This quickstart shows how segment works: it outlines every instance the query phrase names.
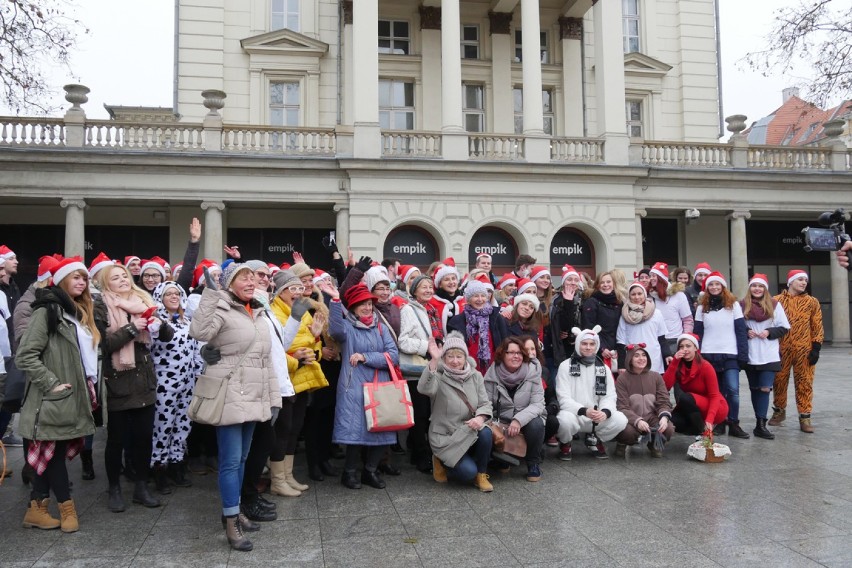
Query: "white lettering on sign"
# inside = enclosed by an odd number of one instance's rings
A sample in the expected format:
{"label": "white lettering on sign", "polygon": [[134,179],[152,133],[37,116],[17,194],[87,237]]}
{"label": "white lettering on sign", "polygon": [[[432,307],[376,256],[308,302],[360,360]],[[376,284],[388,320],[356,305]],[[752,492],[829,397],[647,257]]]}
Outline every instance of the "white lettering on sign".
{"label": "white lettering on sign", "polygon": [[87,251],[92,251],[93,249],[93,244],[89,241],[85,240],[87,241],[84,241],[84,249]]}
{"label": "white lettering on sign", "polygon": [[785,244],[792,245],[796,245],[803,244],[803,242],[802,238],[797,236],[798,237],[790,237],[782,238],[782,243]]}
{"label": "white lettering on sign", "polygon": [[570,246],[554,246],[552,250],[552,254],[563,254],[570,255],[579,254],[583,254],[583,247],[578,244],[574,244]]}
{"label": "white lettering on sign", "polygon": [[424,244],[420,242],[416,242],[415,244],[411,245],[395,245],[393,248],[393,252],[396,254],[410,254],[427,253],[427,250]]}
{"label": "white lettering on sign", "polygon": [[288,243],[283,245],[272,245],[268,246],[268,252],[272,253],[279,252],[281,253],[294,252],[295,248],[293,244]]}
{"label": "white lettering on sign", "polygon": [[505,245],[501,244],[498,244],[493,246],[478,246],[474,248],[475,255],[476,254],[486,253],[491,255],[500,254],[507,254],[507,249]]}

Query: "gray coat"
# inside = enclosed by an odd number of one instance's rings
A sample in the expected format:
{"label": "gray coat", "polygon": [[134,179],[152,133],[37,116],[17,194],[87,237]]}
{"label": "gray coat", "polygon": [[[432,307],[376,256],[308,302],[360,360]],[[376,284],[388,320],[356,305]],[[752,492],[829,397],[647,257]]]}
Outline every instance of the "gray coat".
{"label": "gray coat", "polygon": [[434,455],[449,467],[455,467],[477,439],[477,432],[463,423],[474,417],[461,395],[465,397],[469,405],[476,409],[476,415],[492,416],[492,406],[485,389],[483,377],[475,368],[475,361],[469,358],[468,362],[474,370],[471,376],[464,382],[460,382],[444,375],[442,363],[434,372],[427,366],[417,384],[418,391],[431,398],[431,413],[428,437]]}
{"label": "gray coat", "polygon": [[536,418],[546,420],[546,415],[540,365],[537,360],[532,360],[527,364],[528,368],[527,377],[520,383],[512,398],[505,386],[498,379],[495,369],[496,362],[490,366],[484,378],[486,391],[489,399],[495,409],[499,406],[499,418],[502,423],[509,424],[514,418],[523,427]]}
{"label": "gray coat", "polygon": [[263,319],[264,307],[253,301],[251,314],[228,292],[206,288],[202,294],[200,303],[190,323],[190,336],[220,349],[222,359],[215,364],[207,366],[203,374],[219,378],[227,376],[239,363],[244,354],[248,352],[239,368],[230,378],[220,425],[230,425],[254,421],[263,422],[271,419],[271,407],[280,407],[282,402],[278,382],[271,359],[271,342],[269,326]]}

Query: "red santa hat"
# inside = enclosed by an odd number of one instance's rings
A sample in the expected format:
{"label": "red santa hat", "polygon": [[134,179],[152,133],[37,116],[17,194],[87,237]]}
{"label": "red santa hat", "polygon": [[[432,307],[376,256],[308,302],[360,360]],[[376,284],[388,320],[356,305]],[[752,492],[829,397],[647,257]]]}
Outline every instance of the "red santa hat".
{"label": "red santa hat", "polygon": [[184,263],[180,262],[173,265],[172,270],[172,276],[176,279],[178,274],[179,274],[183,267],[183,264]]}
{"label": "red santa hat", "polygon": [[502,278],[498,281],[497,286],[498,290],[503,290],[507,286],[516,284],[518,280],[517,276],[514,273],[511,272],[504,274]]}
{"label": "red santa hat", "polygon": [[39,260],[37,275],[37,281],[42,282],[49,279],[54,271],[61,261],[51,256],[42,256]]}
{"label": "red santa hat", "polygon": [[723,275],[719,271],[714,271],[708,275],[706,279],[703,284],[702,289],[706,290],[708,285],[713,282],[717,282],[721,283],[723,287],[727,288],[728,286],[726,281]]}
{"label": "red santa hat", "polygon": [[533,290],[534,291],[536,287],[535,283],[531,280],[523,278],[517,279],[517,294],[519,295],[529,290]]}
{"label": "red santa hat", "polygon": [[538,279],[546,275],[550,277],[550,272],[546,267],[542,266],[535,266],[531,268],[530,279],[533,283]]}
{"label": "red santa hat", "polygon": [[713,272],[711,267],[707,262],[698,263],[695,267],[694,274],[696,276],[703,273],[708,275]]}
{"label": "red santa hat", "polygon": [[165,260],[157,256],[155,256],[150,259],[140,261],[141,263],[141,270],[140,274],[144,272],[149,269],[153,269],[160,273],[163,279],[167,278],[166,277]]}
{"label": "red santa hat", "polygon": [[768,290],[769,288],[768,278],[767,275],[759,273],[755,273],[752,277],[749,282],[749,287],[753,284],[760,284],[764,286],[764,288]]}
{"label": "red santa hat", "polygon": [[16,254],[10,249],[5,245],[0,245],[0,258],[3,258],[5,260],[10,260],[16,258]]}
{"label": "red santa hat", "polygon": [[314,268],[315,273],[312,279],[312,282],[315,286],[320,281],[324,279],[331,281],[331,275],[328,273],[318,268]]}
{"label": "red santa hat", "polygon": [[569,276],[575,276],[580,278],[578,271],[572,266],[566,263],[562,268],[562,274],[563,280]]}
{"label": "red santa hat", "polygon": [[682,340],[687,340],[691,342],[695,346],[696,350],[700,350],[700,342],[699,338],[696,334],[692,333],[683,333],[678,336],[677,343],[678,346]]}
{"label": "red santa hat", "polygon": [[442,279],[448,275],[455,274],[458,279],[461,280],[460,274],[455,266],[455,260],[451,257],[447,257],[435,271],[433,275],[433,279],[435,287],[438,288]]}
{"label": "red santa hat", "polygon": [[803,270],[797,269],[793,269],[787,272],[787,286],[789,287],[796,279],[803,278],[806,280],[809,280],[808,274]]}
{"label": "red santa hat", "polygon": [[141,264],[141,258],[137,256],[129,255],[131,256],[125,256],[124,261],[124,266],[129,266],[129,264],[135,260],[140,262]]}
{"label": "red santa hat", "polygon": [[487,273],[485,272],[481,272],[475,276],[475,280],[482,283],[492,292],[494,292],[494,287]]}
{"label": "red santa hat", "polygon": [[643,293],[646,297],[647,299],[647,290],[643,284],[639,281],[637,280],[633,280],[628,287],[627,294],[628,292],[628,297],[629,299],[630,292],[633,288],[637,288],[641,289]]}
{"label": "red santa hat", "polygon": [[52,272],[52,280],[54,284],[58,284],[60,282],[66,277],[76,271],[81,270],[88,274],[88,271],[81,257],[77,256],[64,259],[56,265]]}
{"label": "red santa hat", "polygon": [[280,265],[280,269],[283,270],[287,270],[291,268],[291,264],[286,262],[285,262]]}
{"label": "red santa hat", "polygon": [[482,253],[477,254],[476,259],[477,264],[479,260],[484,258],[485,259],[492,260],[492,256],[488,253],[484,252],[480,252]]}
{"label": "red santa hat", "polygon": [[408,282],[411,276],[415,274],[420,274],[421,272],[419,268],[413,265],[401,265],[399,269],[399,274],[403,282]]}
{"label": "red santa hat", "polygon": [[281,267],[273,263],[267,263],[268,268],[269,266],[270,274],[273,275],[281,270]]}
{"label": "red santa hat", "polygon": [[526,301],[531,303],[534,307],[537,312],[540,307],[540,301],[536,295],[532,293],[524,293],[518,295],[514,297],[512,303],[513,307],[517,306],[521,302]]}
{"label": "red santa hat", "polygon": [[114,266],[116,262],[108,257],[105,253],[100,252],[93,260],[88,270],[90,278],[94,279],[99,271],[110,266]]}
{"label": "red santa hat", "polygon": [[193,273],[192,287],[198,287],[204,282],[203,270],[206,266],[209,272],[217,269],[221,270],[221,267],[213,261],[209,259],[204,259],[199,262]]}
{"label": "red santa hat", "polygon": [[668,266],[666,263],[658,262],[651,267],[650,273],[669,281],[669,273]]}

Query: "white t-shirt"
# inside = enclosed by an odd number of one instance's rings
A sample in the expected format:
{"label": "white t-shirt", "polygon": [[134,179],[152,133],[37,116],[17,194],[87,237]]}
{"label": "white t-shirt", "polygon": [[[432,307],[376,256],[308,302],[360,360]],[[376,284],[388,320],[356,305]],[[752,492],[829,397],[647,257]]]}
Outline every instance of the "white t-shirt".
{"label": "white t-shirt", "polygon": [[665,368],[658,337],[666,335],[666,325],[662,315],[656,308],[651,318],[638,324],[627,324],[623,317],[619,321],[617,332],[617,343],[624,345],[645,343],[651,364],[651,370],[661,374],[665,372]]}
{"label": "white t-shirt", "polygon": [[701,343],[701,352],[709,354],[721,354],[738,355],[737,342],[734,321],[743,318],[742,308],[736,301],[731,309],[722,309],[709,312],[705,314],[701,305],[697,308],[695,319],[704,323],[704,331]]}
{"label": "white t-shirt", "polygon": [[[780,361],[780,348],[778,339],[766,339],[755,337],[748,340],[749,348],[749,363],[755,365],[761,365]],[[760,322],[753,320],[745,319],[748,329],[760,332],[773,327],[782,327],[790,330],[790,324],[780,302],[775,305],[773,318]]]}
{"label": "white t-shirt", "polygon": [[656,305],[656,311],[661,313],[666,325],[666,337],[670,339],[675,339],[684,332],[682,319],[693,316],[690,307],[689,300],[685,293],[681,292],[668,296],[664,302],[654,295],[651,296]]}
{"label": "white t-shirt", "polygon": [[93,340],[91,332],[75,318],[66,315],[67,319],[74,323],[77,331],[77,335],[78,345],[84,370],[86,377],[91,379],[96,383],[98,376],[98,362],[97,345],[93,344]]}

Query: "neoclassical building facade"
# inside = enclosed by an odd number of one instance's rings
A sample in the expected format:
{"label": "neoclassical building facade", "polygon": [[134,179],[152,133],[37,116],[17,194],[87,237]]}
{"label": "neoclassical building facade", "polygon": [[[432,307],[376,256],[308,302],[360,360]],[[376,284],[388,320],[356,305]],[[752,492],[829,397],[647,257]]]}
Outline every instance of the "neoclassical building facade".
{"label": "neoclassical building facade", "polygon": [[[239,244],[245,254],[284,263],[298,250],[319,267],[328,262],[319,241],[332,230],[340,246],[375,257],[394,256],[421,266],[451,255],[464,270],[479,251],[491,252],[500,272],[520,253],[531,254],[557,274],[565,262],[591,273],[614,267],[630,272],[658,260],[688,267],[705,260],[730,278],[735,293],[743,294],[750,272],[767,272],[775,292],[791,266],[807,268],[813,291],[824,305],[829,337],[849,341],[849,278],[823,253],[803,253],[799,231],[822,211],[850,204],[850,153],[837,138],[844,125],[826,125],[827,138],[818,147],[798,148],[750,145],[741,134],[747,118],[721,110],[715,0],[179,0],[176,18],[175,84],[173,109],[114,109],[111,120],[90,120],[85,114],[85,88],[68,86],[69,109],[63,118],[0,117],[0,241],[21,250],[24,270],[32,272],[38,254],[51,250],[87,255],[158,254],[179,262],[192,216],[203,219],[205,255],[221,258],[223,244]],[[734,135],[729,143],[717,143],[726,126]]]}

